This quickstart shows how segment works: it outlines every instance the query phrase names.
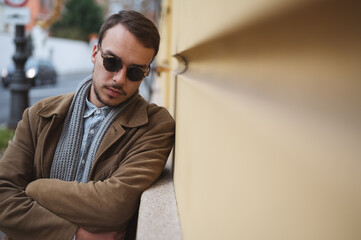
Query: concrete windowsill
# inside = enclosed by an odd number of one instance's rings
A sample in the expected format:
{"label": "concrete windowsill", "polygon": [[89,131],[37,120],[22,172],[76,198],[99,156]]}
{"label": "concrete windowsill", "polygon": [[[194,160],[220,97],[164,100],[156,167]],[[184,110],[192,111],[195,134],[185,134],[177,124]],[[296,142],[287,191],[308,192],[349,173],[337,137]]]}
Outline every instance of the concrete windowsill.
{"label": "concrete windowsill", "polygon": [[137,228],[136,239],[139,240],[182,240],[182,236],[175,195],[170,160],[168,162],[159,179],[148,189],[142,194],[140,203]]}

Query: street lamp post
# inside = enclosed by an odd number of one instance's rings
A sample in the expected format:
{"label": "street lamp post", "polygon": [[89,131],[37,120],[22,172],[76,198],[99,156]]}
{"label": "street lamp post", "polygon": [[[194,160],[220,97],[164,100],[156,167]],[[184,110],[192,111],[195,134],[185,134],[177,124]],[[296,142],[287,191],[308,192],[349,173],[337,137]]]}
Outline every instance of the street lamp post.
{"label": "street lamp post", "polygon": [[15,23],[16,25],[14,42],[16,47],[15,55],[14,53],[13,58],[15,65],[15,70],[12,76],[10,83],[11,98],[10,105],[10,117],[8,123],[9,128],[15,129],[19,121],[21,120],[23,111],[29,106],[29,99],[28,94],[30,86],[26,78],[24,69],[25,63],[28,57],[26,50],[25,26],[29,20],[29,9],[24,8],[28,0],[6,0],[4,1],[7,6],[5,9],[5,18],[8,23]]}
{"label": "street lamp post", "polygon": [[14,42],[16,46],[16,51],[13,57],[14,62],[16,67],[14,72],[13,77],[10,83],[11,96],[10,109],[10,116],[8,124],[9,128],[15,129],[19,120],[21,120],[23,111],[29,106],[29,100],[28,93],[30,88],[30,84],[26,79],[24,68],[25,63],[28,57],[26,51],[26,46],[25,29],[24,25],[16,25],[16,30]]}

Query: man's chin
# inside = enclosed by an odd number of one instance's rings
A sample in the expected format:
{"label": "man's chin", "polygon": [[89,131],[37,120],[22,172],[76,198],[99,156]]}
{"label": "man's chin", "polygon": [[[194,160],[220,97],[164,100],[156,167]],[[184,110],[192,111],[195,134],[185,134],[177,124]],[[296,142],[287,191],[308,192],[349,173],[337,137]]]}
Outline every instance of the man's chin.
{"label": "man's chin", "polygon": [[108,100],[100,100],[105,106],[112,107],[116,107],[120,105],[121,105],[121,102],[122,104],[125,100],[116,99],[111,97],[110,96]]}
{"label": "man's chin", "polygon": [[121,104],[124,100],[116,98],[110,95],[104,94],[103,95],[101,94],[97,91],[95,91],[95,95],[98,101],[102,103],[105,106],[111,107],[115,107]]}

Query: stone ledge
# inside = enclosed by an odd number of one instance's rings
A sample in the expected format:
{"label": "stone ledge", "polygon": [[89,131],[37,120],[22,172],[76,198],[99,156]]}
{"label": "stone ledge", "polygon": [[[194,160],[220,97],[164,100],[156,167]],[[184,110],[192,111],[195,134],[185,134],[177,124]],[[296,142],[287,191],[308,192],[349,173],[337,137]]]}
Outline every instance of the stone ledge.
{"label": "stone ledge", "polygon": [[138,219],[136,238],[138,240],[182,240],[182,236],[176,201],[172,176],[171,164],[169,159],[166,166],[158,180],[148,189],[141,196]]}

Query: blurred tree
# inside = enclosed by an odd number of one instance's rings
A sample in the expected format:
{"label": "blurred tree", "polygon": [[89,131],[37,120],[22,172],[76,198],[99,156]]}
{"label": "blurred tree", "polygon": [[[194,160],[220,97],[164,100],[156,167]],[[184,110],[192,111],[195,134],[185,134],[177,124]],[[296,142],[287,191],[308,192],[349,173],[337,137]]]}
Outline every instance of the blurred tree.
{"label": "blurred tree", "polygon": [[62,12],[60,19],[51,26],[50,30],[50,34],[55,37],[66,38],[87,41],[90,34],[98,32],[104,20],[103,17],[103,8],[97,4],[94,0],[67,0],[65,3],[65,7]]}
{"label": "blurred tree", "polygon": [[119,11],[121,9],[127,10],[134,10],[140,12],[150,19],[154,21],[156,25],[160,16],[161,6],[161,0],[111,0],[111,2],[117,2],[120,7],[120,9],[115,9],[110,9],[110,13],[115,13]]}

